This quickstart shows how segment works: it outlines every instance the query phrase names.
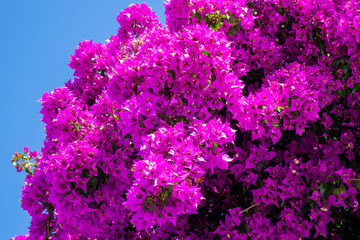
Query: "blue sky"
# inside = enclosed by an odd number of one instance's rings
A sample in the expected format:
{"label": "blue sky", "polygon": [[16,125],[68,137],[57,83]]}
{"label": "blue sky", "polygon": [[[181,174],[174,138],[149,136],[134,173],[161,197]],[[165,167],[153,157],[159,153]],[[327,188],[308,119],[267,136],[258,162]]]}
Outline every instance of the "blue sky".
{"label": "blue sky", "polygon": [[0,191],[1,195],[0,202],[0,239],[8,239],[17,235],[27,234],[30,218],[27,213],[21,209],[19,201],[22,187],[25,177],[25,173],[17,173],[9,161],[15,151],[22,151],[25,145],[32,150],[40,150],[43,145],[44,135],[44,125],[41,121],[40,109],[41,105],[38,101],[43,94],[61,86],[72,77],[73,71],[68,67],[69,57],[73,52],[80,41],[94,39],[94,42],[104,42],[111,35],[117,34],[118,25],[115,19],[119,11],[125,8],[132,3],[139,3],[146,2],[157,14],[161,22],[165,22],[163,2],[159,0],[138,1],[130,0],[105,0],[101,1],[89,0],[66,0],[56,1],[36,0],[32,1],[6,0],[0,0],[0,51],[1,81],[0,94],[2,98],[0,124],[1,128],[0,139]]}

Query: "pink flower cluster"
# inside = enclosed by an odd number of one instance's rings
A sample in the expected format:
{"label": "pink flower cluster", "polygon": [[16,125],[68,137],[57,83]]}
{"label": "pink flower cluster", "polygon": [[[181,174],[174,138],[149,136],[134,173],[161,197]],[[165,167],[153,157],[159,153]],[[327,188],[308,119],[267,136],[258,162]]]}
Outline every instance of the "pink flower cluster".
{"label": "pink flower cluster", "polygon": [[24,170],[28,173],[22,193],[22,206],[32,217],[28,235],[13,238],[18,240],[65,239],[87,240],[94,239],[328,239],[359,239],[360,160],[360,4],[355,0],[256,0],[172,0],[165,3],[167,21],[164,28],[146,4],[131,5],[117,16],[120,27],[117,34],[110,37],[106,44],[83,41],[71,56],[69,65],[74,71],[74,79],[50,93],[45,93],[41,100],[46,136],[41,154],[24,148],[24,153],[15,153],[12,162],[18,171]]}

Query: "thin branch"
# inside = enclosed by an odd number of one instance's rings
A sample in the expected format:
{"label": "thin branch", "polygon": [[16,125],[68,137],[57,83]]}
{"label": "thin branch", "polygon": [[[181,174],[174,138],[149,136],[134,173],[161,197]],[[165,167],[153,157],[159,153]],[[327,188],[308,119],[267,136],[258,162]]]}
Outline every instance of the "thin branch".
{"label": "thin branch", "polygon": [[253,205],[240,212],[240,214],[242,214],[246,212],[254,207],[255,207],[261,204],[262,203],[257,203]]}

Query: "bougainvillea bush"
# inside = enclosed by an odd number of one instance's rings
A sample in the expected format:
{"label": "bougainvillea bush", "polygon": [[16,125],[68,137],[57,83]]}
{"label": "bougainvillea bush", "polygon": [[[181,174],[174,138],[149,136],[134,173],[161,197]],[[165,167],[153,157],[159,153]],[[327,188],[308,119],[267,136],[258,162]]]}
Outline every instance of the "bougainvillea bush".
{"label": "bougainvillea bush", "polygon": [[47,136],[41,153],[25,148],[23,153],[15,153],[12,161],[17,170],[28,172],[23,189],[21,205],[32,217],[28,235],[14,238],[31,240],[50,239],[243,239],[360,239],[359,195],[360,185],[360,3],[356,0],[173,0],[165,3],[166,22],[164,27],[146,4],[131,5],[118,15],[119,31],[104,43],[81,42],[71,57],[69,66],[74,70],[74,78],[62,87],[42,96],[42,112]]}

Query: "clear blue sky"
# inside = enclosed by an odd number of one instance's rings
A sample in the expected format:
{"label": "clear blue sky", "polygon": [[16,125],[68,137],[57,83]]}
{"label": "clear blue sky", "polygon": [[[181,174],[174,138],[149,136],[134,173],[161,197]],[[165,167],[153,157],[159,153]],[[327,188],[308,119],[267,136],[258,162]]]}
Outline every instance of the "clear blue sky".
{"label": "clear blue sky", "polygon": [[72,77],[72,70],[68,67],[69,57],[74,51],[79,42],[92,39],[96,42],[103,42],[111,35],[117,34],[118,25],[115,19],[119,11],[125,8],[132,3],[139,3],[146,2],[158,15],[161,22],[165,22],[163,2],[159,0],[138,1],[130,0],[105,0],[101,1],[89,0],[63,0],[59,1],[39,0],[0,0],[0,53],[1,79],[0,95],[3,100],[1,105],[0,122],[1,129],[0,138],[0,165],[1,169],[0,180],[0,240],[8,239],[16,235],[27,234],[30,218],[27,213],[21,209],[19,201],[25,173],[16,173],[10,162],[12,155],[15,151],[22,151],[24,146],[28,146],[32,150],[40,150],[43,145],[44,136],[44,126],[41,121],[40,106],[38,101],[44,92],[49,92],[61,86]]}

